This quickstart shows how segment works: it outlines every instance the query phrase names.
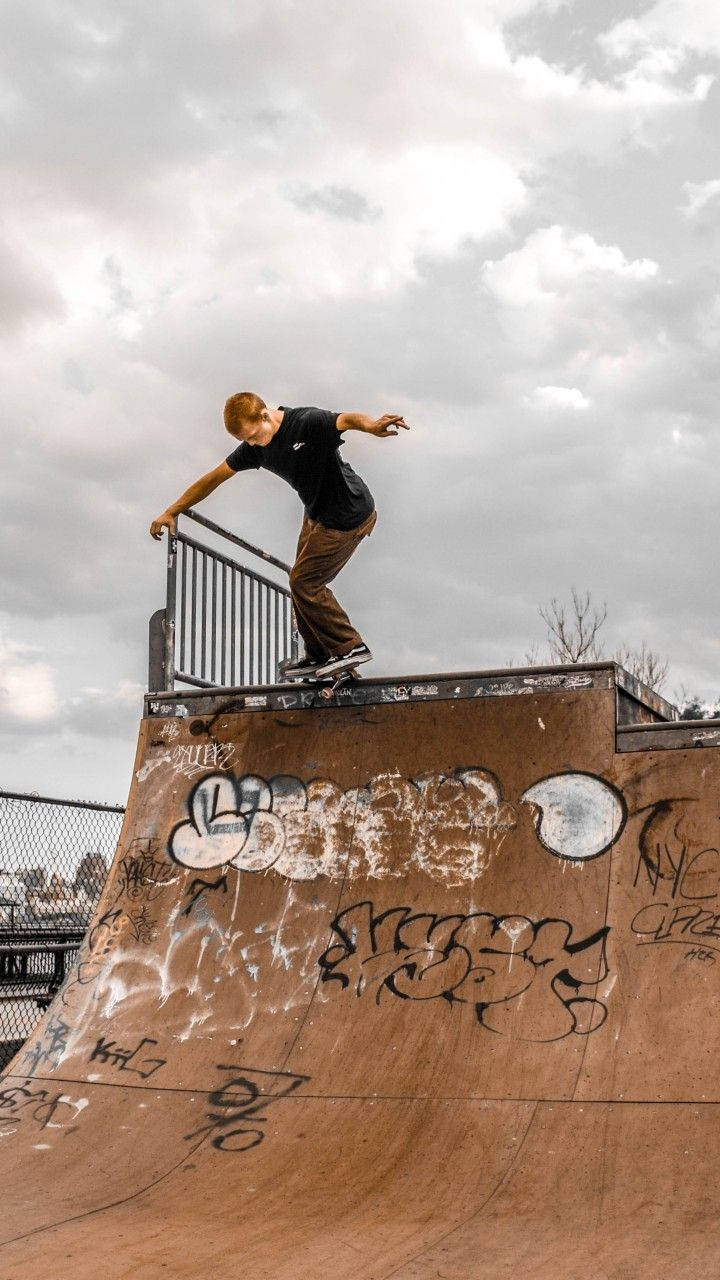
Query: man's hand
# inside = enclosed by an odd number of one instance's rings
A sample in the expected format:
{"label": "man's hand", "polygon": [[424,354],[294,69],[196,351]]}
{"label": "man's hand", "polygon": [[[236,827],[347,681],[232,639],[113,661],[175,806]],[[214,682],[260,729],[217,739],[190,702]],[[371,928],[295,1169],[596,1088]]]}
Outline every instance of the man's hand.
{"label": "man's hand", "polygon": [[169,535],[175,536],[177,525],[177,517],[167,510],[151,522],[150,533],[154,539],[159,540],[162,538],[163,528],[167,527]]}
{"label": "man's hand", "polygon": [[386,414],[374,421],[369,429],[370,434],[382,437],[395,436],[399,434],[398,428],[401,427],[406,430],[410,430],[407,424],[406,424],[402,415]]}
{"label": "man's hand", "polygon": [[405,430],[410,430],[402,415],[392,414],[386,414],[379,418],[375,419],[367,415],[356,413],[343,413],[338,416],[337,423],[337,431],[356,430],[382,437],[398,436],[400,426]]}

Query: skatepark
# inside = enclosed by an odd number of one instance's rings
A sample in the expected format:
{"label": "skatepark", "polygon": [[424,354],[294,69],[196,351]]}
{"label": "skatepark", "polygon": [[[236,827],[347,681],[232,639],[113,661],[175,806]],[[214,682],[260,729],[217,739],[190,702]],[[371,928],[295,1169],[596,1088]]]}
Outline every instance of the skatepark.
{"label": "skatepark", "polygon": [[140,728],[132,786],[116,857],[75,971],[2,1079],[0,1145],[6,1200],[0,1268],[3,1280],[39,1280],[48,1276],[313,1278],[486,1277],[525,1273],[555,1279],[717,1275],[719,1192],[709,1176],[720,1134],[716,970],[720,929],[717,805],[720,725],[672,722],[666,705],[611,663],[580,667],[365,681],[337,693],[333,705],[308,705],[307,691],[273,685],[149,694]]}
{"label": "skatepark", "polygon": [[720,8],[709,0],[501,0],[231,3],[30,5],[10,0],[0,70],[4,138],[0,523],[0,1280],[720,1280],[720,636],[715,585],[720,463]]}

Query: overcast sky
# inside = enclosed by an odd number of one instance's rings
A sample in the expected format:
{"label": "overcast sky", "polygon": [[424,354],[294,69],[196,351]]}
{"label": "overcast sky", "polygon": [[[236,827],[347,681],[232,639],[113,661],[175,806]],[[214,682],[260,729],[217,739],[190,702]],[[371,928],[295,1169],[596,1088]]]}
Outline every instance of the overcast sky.
{"label": "overcast sky", "polygon": [[[229,451],[221,405],[235,390],[255,390],[270,403],[405,414],[412,434],[386,442],[350,433],[343,452],[370,484],[380,510],[378,529],[338,582],[338,593],[375,652],[376,673],[477,669],[516,663],[544,634],[536,606],[577,586],[608,602],[607,645],[648,643],[671,663],[667,694],[682,687],[712,699],[720,690],[717,541],[720,176],[720,8],[715,0],[445,0],[177,0],[146,5],[126,0],[5,0],[0,101],[4,196],[0,229],[3,466],[0,472],[0,787],[124,802],[145,681],[147,617],[163,600],[164,551],[146,533],[150,519]],[[239,475],[204,503],[205,514],[291,559],[301,512],[294,492],[266,473]]]}

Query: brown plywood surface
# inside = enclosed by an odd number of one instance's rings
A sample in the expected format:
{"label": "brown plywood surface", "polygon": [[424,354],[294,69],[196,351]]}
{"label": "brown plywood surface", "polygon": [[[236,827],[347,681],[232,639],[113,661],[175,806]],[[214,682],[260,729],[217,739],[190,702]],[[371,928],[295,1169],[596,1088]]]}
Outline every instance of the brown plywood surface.
{"label": "brown plywood surface", "polygon": [[0,1235],[1,1280],[166,1276],[290,1280],[496,1277],[524,1272],[542,1280],[720,1275],[716,1165],[720,1131],[719,1050],[720,894],[720,759],[715,751],[615,754],[615,691],[583,690],[452,701],[289,711],[231,712],[146,719],[142,724],[127,816],[112,871],[76,971],[0,1084],[0,1164],[4,1188]]}

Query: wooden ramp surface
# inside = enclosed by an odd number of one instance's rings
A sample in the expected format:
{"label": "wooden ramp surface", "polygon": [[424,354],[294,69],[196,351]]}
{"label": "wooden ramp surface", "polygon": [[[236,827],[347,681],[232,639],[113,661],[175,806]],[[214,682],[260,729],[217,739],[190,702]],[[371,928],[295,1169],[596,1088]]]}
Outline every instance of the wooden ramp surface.
{"label": "wooden ramp surface", "polygon": [[77,970],[0,1082],[1,1280],[152,1280],[163,1276],[228,1280],[471,1280],[526,1275],[538,1280],[681,1280],[720,1276],[720,905],[720,754],[717,749],[617,753],[615,687],[608,677],[581,688],[568,681],[516,695],[425,699],[342,707],[260,710],[220,698],[160,709],[143,720],[126,820],[112,870]]}

